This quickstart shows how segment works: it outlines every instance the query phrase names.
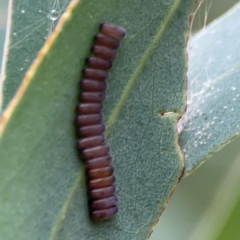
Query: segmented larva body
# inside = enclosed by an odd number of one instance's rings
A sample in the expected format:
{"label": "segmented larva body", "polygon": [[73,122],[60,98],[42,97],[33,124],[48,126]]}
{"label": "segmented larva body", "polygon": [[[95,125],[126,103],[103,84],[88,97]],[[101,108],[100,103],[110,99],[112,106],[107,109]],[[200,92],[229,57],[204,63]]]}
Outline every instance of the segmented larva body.
{"label": "segmented larva body", "polygon": [[100,32],[95,37],[95,44],[92,48],[93,55],[86,59],[87,66],[83,71],[83,78],[80,83],[82,91],[80,95],[80,103],[77,108],[78,115],[77,120],[78,131],[80,134],[80,138],[77,142],[77,146],[81,151],[82,156],[85,160],[87,168],[89,203],[89,207],[90,217],[93,219],[105,219],[113,217],[118,212],[117,203],[117,198],[115,195],[115,187],[113,184],[115,180],[113,174],[114,170],[111,164],[112,159],[109,153],[109,148],[105,143],[104,133],[105,127],[102,122],[102,116],[101,111],[103,106],[102,103],[106,96],[105,91],[107,86],[105,81],[108,77],[108,71],[112,65],[112,60],[117,57],[117,49],[120,45],[120,41],[125,35],[125,30],[120,27],[107,23],[100,24]]}

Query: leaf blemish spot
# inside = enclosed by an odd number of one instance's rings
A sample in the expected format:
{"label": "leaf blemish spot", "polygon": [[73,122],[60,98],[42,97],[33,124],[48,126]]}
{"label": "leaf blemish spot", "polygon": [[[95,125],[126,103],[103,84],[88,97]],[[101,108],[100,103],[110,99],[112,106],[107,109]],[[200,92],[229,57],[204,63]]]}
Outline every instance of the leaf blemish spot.
{"label": "leaf blemish spot", "polygon": [[180,120],[181,116],[177,110],[174,110],[169,112],[160,111],[159,114],[161,118],[164,118],[169,116],[170,115],[178,115]]}

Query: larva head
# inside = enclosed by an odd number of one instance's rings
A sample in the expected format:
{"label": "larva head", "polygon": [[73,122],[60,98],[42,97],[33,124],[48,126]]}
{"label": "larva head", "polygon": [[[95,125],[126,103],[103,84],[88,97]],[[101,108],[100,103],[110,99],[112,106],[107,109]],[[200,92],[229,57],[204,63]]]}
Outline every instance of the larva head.
{"label": "larva head", "polygon": [[104,34],[110,37],[116,38],[116,39],[120,40],[125,37],[126,33],[125,29],[123,29],[123,28],[110,23],[104,23],[100,24],[100,31]]}

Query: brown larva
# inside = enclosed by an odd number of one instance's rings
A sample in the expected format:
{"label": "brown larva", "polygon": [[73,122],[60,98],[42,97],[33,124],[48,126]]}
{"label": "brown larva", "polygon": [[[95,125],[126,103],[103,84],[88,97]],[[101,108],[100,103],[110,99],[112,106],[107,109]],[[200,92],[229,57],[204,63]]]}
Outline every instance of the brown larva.
{"label": "brown larva", "polygon": [[112,159],[109,153],[110,149],[105,143],[104,131],[105,127],[102,123],[102,118],[101,111],[103,106],[102,103],[105,98],[106,83],[105,81],[108,77],[108,71],[112,65],[112,60],[117,57],[117,49],[120,45],[120,41],[125,35],[125,29],[109,23],[104,23],[100,25],[100,32],[95,37],[95,44],[92,48],[93,55],[86,59],[87,66],[83,71],[83,78],[80,83],[81,89],[80,100],[81,102],[77,108],[78,115],[76,120],[77,124],[77,130],[81,138],[77,142],[77,147],[79,148],[84,159],[87,167],[89,202],[89,209],[90,217],[95,220],[106,219],[113,217],[118,212],[117,203],[118,199],[115,195],[115,187],[113,184],[115,180],[113,174],[114,170],[111,164]]}

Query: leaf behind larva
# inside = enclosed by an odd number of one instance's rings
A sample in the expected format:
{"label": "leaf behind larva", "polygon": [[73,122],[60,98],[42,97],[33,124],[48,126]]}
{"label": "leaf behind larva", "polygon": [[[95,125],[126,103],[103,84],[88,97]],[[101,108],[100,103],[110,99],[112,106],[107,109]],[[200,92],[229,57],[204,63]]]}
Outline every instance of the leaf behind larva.
{"label": "leaf behind larva", "polygon": [[[185,32],[188,26],[188,17],[193,0],[150,1],[146,2],[133,1],[91,0],[74,0],[60,21],[56,29],[43,47],[34,63],[28,71],[18,91],[7,108],[2,118],[0,152],[0,189],[1,193],[0,204],[0,225],[4,227],[1,231],[4,240],[16,239],[23,240],[47,239],[51,240],[64,239],[70,240],[79,239],[115,239],[146,239],[175,188],[182,174],[184,163],[178,144],[178,138],[176,126],[178,119],[184,112],[186,91],[186,39]],[[115,61],[108,80],[107,99],[104,103],[104,122],[107,128],[106,135],[107,143],[110,147],[115,171],[117,194],[119,201],[119,212],[114,219],[100,222],[91,222],[88,217],[85,176],[85,169],[75,149],[76,136],[73,122],[75,115],[81,70],[84,66],[84,59],[89,56],[94,34],[97,34],[99,23],[104,21],[114,23],[126,29],[127,35],[119,49],[119,56]],[[25,13],[27,17],[30,10],[36,12],[35,6],[26,0]],[[17,71],[9,60],[7,67],[12,71]],[[16,13],[12,21],[13,27],[18,18]],[[18,42],[19,54],[24,50]],[[31,44],[27,50],[31,52]],[[28,16],[33,19],[34,14]],[[13,4],[13,10],[17,11]]]}

